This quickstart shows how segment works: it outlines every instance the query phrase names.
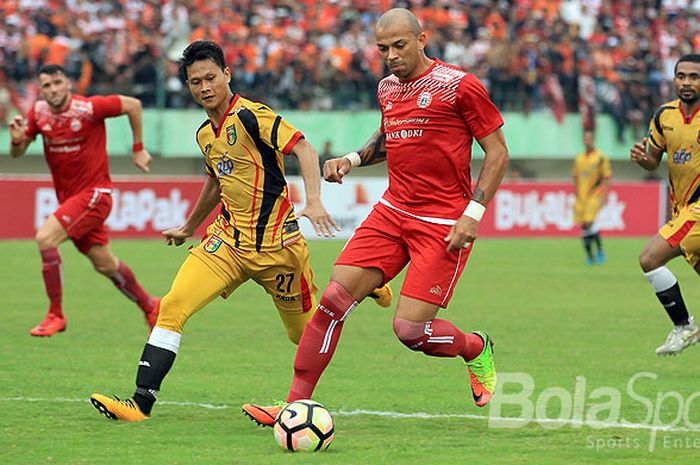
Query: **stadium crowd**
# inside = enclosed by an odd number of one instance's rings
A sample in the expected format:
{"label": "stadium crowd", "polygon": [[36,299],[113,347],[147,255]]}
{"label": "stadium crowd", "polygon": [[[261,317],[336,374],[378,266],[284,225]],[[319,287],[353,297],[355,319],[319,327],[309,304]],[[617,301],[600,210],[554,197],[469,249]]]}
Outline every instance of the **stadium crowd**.
{"label": "stadium crowd", "polygon": [[38,94],[34,81],[35,71],[44,63],[61,63],[75,80],[78,94],[123,93],[139,97],[145,106],[184,107],[192,104],[177,73],[176,59],[191,40],[206,38],[222,43],[233,74],[235,91],[280,108],[327,110],[334,109],[361,110],[375,107],[376,83],[386,72],[374,45],[373,24],[382,12],[393,6],[409,7],[418,15],[430,37],[429,54],[473,72],[486,84],[495,103],[504,111],[531,112],[549,108],[560,121],[566,112],[582,111],[590,123],[595,110],[611,114],[618,123],[619,138],[627,125],[640,132],[655,105],[670,97],[674,63],[683,53],[700,52],[700,0],[461,0],[352,0],[0,0],[0,120],[6,119],[10,105],[24,112]]}

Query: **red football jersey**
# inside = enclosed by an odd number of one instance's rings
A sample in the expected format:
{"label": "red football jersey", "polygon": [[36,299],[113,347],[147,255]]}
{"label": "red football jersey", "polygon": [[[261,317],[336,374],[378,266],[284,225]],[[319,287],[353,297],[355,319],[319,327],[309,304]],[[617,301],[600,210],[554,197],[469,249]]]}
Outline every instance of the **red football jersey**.
{"label": "red football jersey", "polygon": [[67,110],[59,113],[54,113],[44,100],[37,101],[27,114],[28,122],[27,136],[34,139],[38,133],[42,134],[46,160],[51,171],[57,196],[60,202],[88,188],[96,187],[112,188],[106,149],[106,134],[104,118],[121,115],[121,102],[118,95],[86,97],[72,95]]}
{"label": "red football jersey", "polygon": [[503,119],[482,85],[476,77],[454,66],[436,60],[427,71],[412,80],[403,81],[392,75],[385,77],[378,85],[377,97],[382,111],[382,130],[386,137],[389,186],[380,201],[393,208],[434,223],[450,224],[460,217],[472,195],[470,166],[472,140],[485,137],[503,125]]}

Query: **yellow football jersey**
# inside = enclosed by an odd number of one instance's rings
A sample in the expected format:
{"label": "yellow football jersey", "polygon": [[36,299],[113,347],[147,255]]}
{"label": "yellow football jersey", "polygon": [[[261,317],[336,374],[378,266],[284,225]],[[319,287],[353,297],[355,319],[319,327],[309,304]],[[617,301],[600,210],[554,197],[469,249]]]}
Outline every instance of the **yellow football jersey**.
{"label": "yellow football jersey", "polygon": [[589,154],[583,152],[577,155],[575,159],[572,174],[577,180],[575,188],[577,198],[582,199],[586,199],[591,196],[600,193],[597,189],[602,183],[603,180],[611,177],[612,172],[610,162],[606,155],[598,149]]}
{"label": "yellow football jersey", "polygon": [[301,237],[293,206],[289,200],[282,159],[283,155],[289,154],[303,134],[265,105],[234,95],[228,110],[216,127],[209,119],[201,125],[196,134],[196,140],[204,156],[208,174],[218,179],[221,190],[222,209],[215,222],[220,239],[233,247],[245,250],[269,251],[278,250],[296,241]]}
{"label": "yellow football jersey", "polygon": [[696,201],[700,198],[700,111],[696,111],[694,115],[685,115],[680,105],[680,100],[676,100],[660,106],[650,124],[648,135],[648,143],[652,146],[667,153],[667,160],[671,200],[674,207],[674,215],[685,206]]}

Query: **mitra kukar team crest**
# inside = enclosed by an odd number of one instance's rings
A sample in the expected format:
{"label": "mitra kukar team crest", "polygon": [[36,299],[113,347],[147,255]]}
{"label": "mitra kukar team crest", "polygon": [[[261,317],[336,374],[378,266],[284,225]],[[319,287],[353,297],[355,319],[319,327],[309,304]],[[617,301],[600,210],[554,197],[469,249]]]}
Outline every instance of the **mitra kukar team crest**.
{"label": "mitra kukar team crest", "polygon": [[234,145],[237,139],[237,135],[235,125],[231,124],[233,125],[227,127],[226,129],[226,133],[227,141],[229,145]]}
{"label": "mitra kukar team crest", "polygon": [[204,250],[209,253],[213,253],[216,252],[221,245],[223,241],[219,237],[215,236],[211,236],[207,242],[204,247]]}

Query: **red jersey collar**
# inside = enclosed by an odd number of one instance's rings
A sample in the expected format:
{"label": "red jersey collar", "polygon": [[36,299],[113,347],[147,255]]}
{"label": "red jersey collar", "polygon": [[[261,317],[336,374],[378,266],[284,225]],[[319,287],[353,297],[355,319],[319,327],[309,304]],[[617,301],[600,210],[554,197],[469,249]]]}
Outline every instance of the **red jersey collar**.
{"label": "red jersey collar", "polygon": [[697,115],[700,110],[700,104],[691,115],[687,116],[684,111],[682,105],[682,103],[679,99],[679,104],[678,108],[684,120],[685,125],[686,124],[690,124],[696,115]]}
{"label": "red jersey collar", "polygon": [[210,123],[214,128],[216,137],[219,138],[221,128],[224,122],[239,98],[239,94],[234,94],[231,99],[229,106],[222,116],[217,126],[214,126],[210,119]]}

